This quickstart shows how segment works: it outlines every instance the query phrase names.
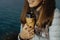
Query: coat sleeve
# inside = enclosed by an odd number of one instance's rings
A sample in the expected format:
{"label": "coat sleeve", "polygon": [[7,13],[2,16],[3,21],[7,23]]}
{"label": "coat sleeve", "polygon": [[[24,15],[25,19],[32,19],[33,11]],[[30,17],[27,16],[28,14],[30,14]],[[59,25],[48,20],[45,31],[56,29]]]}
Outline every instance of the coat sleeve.
{"label": "coat sleeve", "polygon": [[56,9],[54,15],[54,17],[52,25],[49,29],[50,31],[49,30],[50,40],[60,40],[60,13],[58,9]]}
{"label": "coat sleeve", "polygon": [[[22,31],[23,25],[22,23],[20,26],[20,33]],[[18,40],[20,40],[19,35],[18,33]]]}
{"label": "coat sleeve", "polygon": [[22,31],[23,25],[22,23],[20,27],[20,33]]}

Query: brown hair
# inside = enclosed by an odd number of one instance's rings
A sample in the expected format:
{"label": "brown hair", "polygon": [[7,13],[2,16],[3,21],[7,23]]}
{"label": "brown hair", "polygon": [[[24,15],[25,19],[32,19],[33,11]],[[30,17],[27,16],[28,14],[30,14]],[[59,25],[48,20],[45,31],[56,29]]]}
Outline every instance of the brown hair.
{"label": "brown hair", "polygon": [[[51,24],[53,19],[55,6],[55,0],[43,0],[43,6],[41,7],[41,11],[39,11],[38,20],[37,18],[36,24],[40,27],[43,25],[41,24],[47,23],[49,26]],[[29,9],[29,5],[27,1],[28,0],[25,0],[24,5],[24,6],[21,16],[21,20],[20,18],[21,22],[21,23],[25,24],[26,23],[25,16],[26,18],[26,14]]]}

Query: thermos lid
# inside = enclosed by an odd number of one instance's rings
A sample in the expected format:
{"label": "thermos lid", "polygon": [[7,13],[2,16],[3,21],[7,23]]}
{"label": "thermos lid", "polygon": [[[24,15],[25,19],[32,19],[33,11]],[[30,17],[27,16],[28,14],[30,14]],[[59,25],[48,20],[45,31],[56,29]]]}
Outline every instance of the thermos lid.
{"label": "thermos lid", "polygon": [[35,17],[34,10],[35,9],[31,9],[27,12],[26,17],[31,18]]}

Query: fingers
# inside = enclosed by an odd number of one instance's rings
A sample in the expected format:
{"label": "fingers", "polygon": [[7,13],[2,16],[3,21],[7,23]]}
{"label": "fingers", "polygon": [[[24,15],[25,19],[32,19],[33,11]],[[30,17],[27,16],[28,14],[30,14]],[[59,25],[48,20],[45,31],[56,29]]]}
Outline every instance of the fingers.
{"label": "fingers", "polygon": [[26,30],[30,31],[34,29],[32,27],[27,25],[28,24],[25,24],[23,29]]}
{"label": "fingers", "polygon": [[29,36],[31,39],[34,35],[34,29],[30,26],[27,25],[27,30],[29,34]]}
{"label": "fingers", "polygon": [[32,38],[34,35],[34,30],[30,25],[29,27],[26,23],[23,28],[23,32],[22,32],[21,36],[25,38]]}
{"label": "fingers", "polygon": [[32,30],[29,32],[29,36],[32,38],[34,35],[34,30]]}

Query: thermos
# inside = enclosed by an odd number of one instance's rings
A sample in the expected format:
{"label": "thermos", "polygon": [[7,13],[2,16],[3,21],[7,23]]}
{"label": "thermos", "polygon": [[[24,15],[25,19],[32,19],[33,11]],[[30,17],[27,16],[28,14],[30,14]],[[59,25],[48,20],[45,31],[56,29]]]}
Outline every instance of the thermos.
{"label": "thermos", "polygon": [[26,17],[26,21],[27,25],[31,27],[32,28],[34,28],[35,22],[35,18],[34,9],[32,8],[27,12]]}

